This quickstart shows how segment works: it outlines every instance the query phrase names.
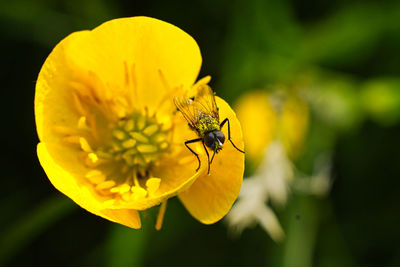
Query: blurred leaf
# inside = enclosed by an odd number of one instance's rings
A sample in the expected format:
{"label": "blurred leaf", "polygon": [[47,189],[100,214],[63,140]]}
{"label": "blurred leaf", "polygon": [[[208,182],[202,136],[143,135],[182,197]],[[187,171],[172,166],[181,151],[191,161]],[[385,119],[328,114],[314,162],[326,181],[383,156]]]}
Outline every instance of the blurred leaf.
{"label": "blurred leaf", "polygon": [[[13,37],[13,38],[36,42],[45,46],[52,47],[59,41],[73,31],[89,29],[94,27],[105,21],[115,17],[117,13],[115,6],[111,2],[100,0],[68,1],[51,1],[41,0],[37,1],[23,0],[17,0],[15,1],[0,1],[0,21],[2,25],[1,32]],[[64,5],[69,8],[63,8]]]}
{"label": "blurred leaf", "polygon": [[293,57],[299,33],[298,25],[294,21],[291,8],[287,1],[271,0],[268,1],[258,0],[252,1],[236,1],[234,10],[227,39],[222,68],[222,79],[218,90],[224,92],[227,98],[237,95],[240,91],[249,88],[265,87],[267,81],[287,76],[288,70],[293,69]]}
{"label": "blurred leaf", "polygon": [[41,204],[32,211],[22,217],[16,222],[9,226],[8,229],[4,229],[0,234],[0,265],[4,264],[11,259],[22,249],[53,224],[74,210],[77,206],[69,199],[63,196],[61,197],[57,196],[57,197],[52,198]]}
{"label": "blurred leaf", "polygon": [[306,29],[304,37],[300,47],[300,52],[305,61],[334,65],[347,64],[357,64],[360,60],[365,58],[378,43],[385,33],[390,32],[397,35],[400,28],[400,7],[399,3],[381,3],[361,2],[363,3],[347,5],[342,9],[324,21],[320,21],[316,25]]}
{"label": "blurred leaf", "polygon": [[400,120],[400,79],[396,78],[388,78],[386,79],[376,79],[368,82],[363,86],[362,96],[361,100],[366,110],[378,123],[389,126],[399,122]]}
{"label": "blurred leaf", "polygon": [[356,82],[346,77],[337,75],[330,77],[324,76],[318,77],[317,80],[307,93],[309,99],[316,117],[320,119],[327,125],[338,131],[347,131],[355,129],[359,126],[364,116],[362,107],[360,100],[357,84]]}

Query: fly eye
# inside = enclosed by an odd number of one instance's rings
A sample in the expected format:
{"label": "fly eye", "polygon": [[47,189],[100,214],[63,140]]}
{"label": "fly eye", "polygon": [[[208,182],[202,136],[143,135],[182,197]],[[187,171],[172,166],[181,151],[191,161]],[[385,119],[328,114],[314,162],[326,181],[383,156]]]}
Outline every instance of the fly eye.
{"label": "fly eye", "polygon": [[205,141],[206,146],[212,149],[216,148],[215,147],[215,138],[216,138],[214,134],[211,132],[210,132],[206,134],[204,138],[204,143]]}
{"label": "fly eye", "polygon": [[225,140],[225,136],[224,135],[221,131],[215,131],[214,134],[217,139],[223,144]]}

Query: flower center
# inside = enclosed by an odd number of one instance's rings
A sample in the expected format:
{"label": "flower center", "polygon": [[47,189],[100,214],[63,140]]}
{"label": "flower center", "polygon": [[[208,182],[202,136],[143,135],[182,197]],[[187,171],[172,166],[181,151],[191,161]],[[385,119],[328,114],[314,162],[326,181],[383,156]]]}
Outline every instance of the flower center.
{"label": "flower center", "polygon": [[138,112],[135,112],[129,116],[120,120],[112,131],[112,141],[108,151],[113,157],[117,161],[121,160],[129,167],[138,172],[142,172],[146,171],[153,166],[163,152],[167,150],[169,146],[167,139],[168,135],[168,131],[163,129],[161,124],[158,123],[156,119]]}
{"label": "flower center", "polygon": [[113,195],[112,199],[116,200],[116,195],[119,195],[123,201],[128,201],[133,198],[141,198],[153,193],[160,187],[161,179],[153,177],[151,173],[152,167],[157,165],[162,154],[169,149],[170,128],[166,129],[165,125],[158,122],[154,116],[148,116],[147,113],[133,112],[132,114],[119,120],[111,130],[111,139],[108,145],[93,150],[85,138],[80,137],[81,149],[87,153],[87,161],[88,165],[91,169],[86,175],[90,182],[95,185],[97,190],[104,195]]}

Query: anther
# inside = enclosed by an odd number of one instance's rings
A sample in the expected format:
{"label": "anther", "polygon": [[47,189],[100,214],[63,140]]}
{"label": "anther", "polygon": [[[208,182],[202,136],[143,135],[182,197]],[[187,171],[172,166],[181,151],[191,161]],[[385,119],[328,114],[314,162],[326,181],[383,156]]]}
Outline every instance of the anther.
{"label": "anther", "polygon": [[79,140],[82,150],[86,152],[91,152],[93,151],[86,139],[82,137],[80,137]]}
{"label": "anther", "polygon": [[105,181],[97,185],[96,188],[98,190],[108,189],[116,185],[115,181],[111,180],[107,180],[109,181]]}

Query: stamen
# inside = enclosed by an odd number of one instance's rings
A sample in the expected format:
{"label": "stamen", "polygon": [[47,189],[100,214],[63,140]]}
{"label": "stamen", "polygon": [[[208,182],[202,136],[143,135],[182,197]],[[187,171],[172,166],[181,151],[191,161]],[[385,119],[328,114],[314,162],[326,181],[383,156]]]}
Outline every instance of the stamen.
{"label": "stamen", "polygon": [[98,190],[108,189],[116,185],[115,181],[111,180],[106,180],[108,181],[105,181],[101,183],[99,183],[96,187],[97,191]]}
{"label": "stamen", "polygon": [[58,126],[53,126],[52,129],[57,133],[61,135],[69,135],[76,134],[80,131],[75,128],[73,128],[66,126],[60,126],[56,125]]}
{"label": "stamen", "polygon": [[123,184],[119,186],[114,187],[110,189],[110,192],[114,193],[118,193],[123,194],[129,192],[131,190],[131,186],[125,183],[126,184]]}
{"label": "stamen", "polygon": [[117,97],[111,101],[111,107],[114,112],[114,114],[116,114],[118,118],[122,118],[126,116],[127,115],[128,105],[125,98],[119,97]]}
{"label": "stamen", "polygon": [[62,141],[72,144],[76,145],[80,145],[81,144],[80,141],[80,137],[78,136],[67,136],[63,138]]}
{"label": "stamen", "polygon": [[153,194],[154,193],[158,190],[160,186],[161,180],[160,178],[149,178],[146,183],[147,191],[149,195]]}
{"label": "stamen", "polygon": [[91,170],[86,174],[86,178],[92,183],[95,184],[99,184],[103,182],[106,178],[103,173],[98,170]]}
{"label": "stamen", "polygon": [[[93,149],[86,138],[81,136],[77,136],[70,139],[77,140],[82,150],[82,161],[83,159],[87,167],[94,169],[87,173],[86,177],[102,195],[112,195],[122,201],[130,201],[142,198],[155,193],[159,188],[162,181],[158,178],[149,178],[149,174],[152,168],[158,164],[158,160],[161,154],[165,152],[169,147],[169,134],[168,130],[164,130],[162,126],[155,117],[151,117],[146,113],[135,112],[114,123],[114,127],[111,131],[111,139],[108,146]],[[79,125],[84,126],[87,120],[85,116],[81,116],[78,122]],[[106,171],[111,174],[107,178],[99,168]],[[121,179],[112,179],[112,177],[126,177]],[[93,144],[98,144],[94,140]]]}
{"label": "stamen", "polygon": [[81,89],[85,87],[82,84],[74,82],[71,82],[70,86],[74,89],[73,92],[72,97],[73,95],[73,100],[75,107],[79,114],[84,115],[88,114],[87,113],[86,110],[85,105],[82,104],[81,98],[78,93],[86,89]]}
{"label": "stamen", "polygon": [[80,137],[79,140],[82,150],[86,152],[93,152],[93,151],[86,139],[82,137]]}
{"label": "stamen", "polygon": [[94,163],[95,163],[99,160],[98,156],[94,153],[89,153],[88,156],[90,160]]}
{"label": "stamen", "polygon": [[140,101],[137,90],[137,84],[136,73],[136,69],[135,64],[132,64],[131,71],[131,75],[132,85],[131,85],[133,97],[132,99],[135,99],[135,103],[140,103]]}
{"label": "stamen", "polygon": [[136,172],[134,172],[133,175],[134,184],[136,187],[140,187],[140,186],[137,176]]}
{"label": "stamen", "polygon": [[134,186],[131,188],[132,194],[133,192],[132,196],[134,199],[138,199],[146,197],[147,193],[148,192],[144,189],[140,187]]}
{"label": "stamen", "polygon": [[127,184],[123,184],[120,188],[120,193],[123,194],[129,192],[131,190],[131,186]]}
{"label": "stamen", "polygon": [[129,75],[129,71],[128,66],[126,61],[124,61],[124,73],[125,83],[126,87],[129,87],[130,82]]}
{"label": "stamen", "polygon": [[130,201],[132,194],[131,192],[128,192],[124,193],[121,195],[123,200],[126,201]]}
{"label": "stamen", "polygon": [[168,82],[167,82],[165,77],[162,71],[159,68],[158,73],[160,77],[160,79],[163,85],[167,91],[167,94],[171,93],[170,92],[170,88],[171,88],[168,84]]}
{"label": "stamen", "polygon": [[78,121],[78,128],[80,129],[87,130],[89,128],[87,124],[87,121],[85,116],[81,116]]}
{"label": "stamen", "polygon": [[167,200],[165,200],[161,203],[160,207],[156,222],[155,228],[157,229],[155,230],[160,230],[162,226],[163,221],[166,209],[167,204]]}

